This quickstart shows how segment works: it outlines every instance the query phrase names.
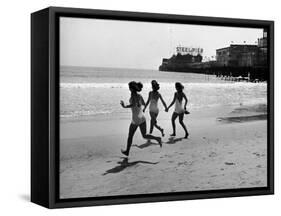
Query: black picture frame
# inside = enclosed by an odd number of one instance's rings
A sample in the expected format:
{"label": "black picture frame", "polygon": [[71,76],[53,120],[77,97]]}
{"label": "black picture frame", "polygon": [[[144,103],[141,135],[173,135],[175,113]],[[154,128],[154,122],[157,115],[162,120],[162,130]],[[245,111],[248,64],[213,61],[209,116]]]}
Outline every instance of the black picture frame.
{"label": "black picture frame", "polygon": [[[214,198],[274,194],[274,21],[238,19],[163,14],[115,11],[71,8],[54,7],[50,7],[31,14],[31,201],[48,208],[56,208],[86,206],[152,202]],[[267,144],[267,178],[268,186],[260,188],[232,189],[188,192],[176,192],[156,194],[132,195],[67,199],[59,199],[59,160],[59,61],[59,29],[58,20],[60,16],[67,17],[92,18],[137,21],[209,25],[240,27],[244,27],[263,28],[268,30],[268,45],[269,49],[268,56],[269,71],[268,78],[268,116],[267,129],[268,133]]]}

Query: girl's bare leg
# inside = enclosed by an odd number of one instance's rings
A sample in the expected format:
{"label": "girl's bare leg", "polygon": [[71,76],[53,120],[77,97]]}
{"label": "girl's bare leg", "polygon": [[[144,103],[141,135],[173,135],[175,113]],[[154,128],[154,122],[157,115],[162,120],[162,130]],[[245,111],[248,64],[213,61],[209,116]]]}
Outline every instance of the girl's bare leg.
{"label": "girl's bare leg", "polygon": [[171,136],[176,136],[176,130],[175,132],[176,128],[175,121],[178,116],[178,114],[174,112],[172,116],[171,122],[172,120],[173,134],[172,132]]}
{"label": "girl's bare leg", "polygon": [[179,122],[183,128],[185,132],[185,138],[188,138],[189,134],[183,121],[184,115],[184,113],[180,113],[182,114],[179,114]]}
{"label": "girl's bare leg", "polygon": [[134,134],[136,131],[138,127],[138,125],[132,124],[130,124],[128,137],[127,142],[127,146],[126,150],[121,150],[122,153],[127,156],[129,155],[129,153],[132,143]]}
{"label": "girl's bare leg", "polygon": [[149,139],[156,140],[159,144],[161,148],[162,146],[162,142],[161,137],[154,137],[156,136],[146,134],[146,122],[142,123],[141,125],[139,125],[141,133],[144,139]]}
{"label": "girl's bare leg", "polygon": [[150,134],[152,134],[155,123],[154,113],[152,112],[150,112],[150,118],[151,116],[150,125]]}
{"label": "girl's bare leg", "polygon": [[150,112],[151,119],[150,124],[150,134],[152,133],[154,126],[160,131],[163,137],[164,137],[164,130],[158,125],[157,124],[157,119],[158,113]]}
{"label": "girl's bare leg", "polygon": [[164,136],[164,129],[160,127],[157,123],[157,119],[158,113],[155,113],[154,116],[154,123],[155,121],[154,126],[161,132],[162,136],[163,138]]}

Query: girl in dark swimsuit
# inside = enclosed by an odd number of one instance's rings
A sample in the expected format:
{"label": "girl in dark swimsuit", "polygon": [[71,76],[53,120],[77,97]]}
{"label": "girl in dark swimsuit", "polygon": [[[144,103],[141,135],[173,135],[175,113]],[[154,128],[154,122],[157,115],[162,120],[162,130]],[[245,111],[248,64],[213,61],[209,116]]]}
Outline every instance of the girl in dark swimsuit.
{"label": "girl in dark swimsuit", "polygon": [[160,87],[156,80],[152,80],[151,83],[152,87],[152,91],[149,92],[148,100],[147,101],[144,108],[143,112],[145,112],[145,110],[150,102],[149,111],[151,117],[150,126],[150,133],[151,135],[154,127],[155,126],[161,133],[163,138],[164,136],[164,129],[163,129],[158,125],[157,124],[157,117],[159,113],[158,102],[159,98],[160,99],[166,111],[167,107],[166,104],[161,95],[158,91],[160,88]]}
{"label": "girl in dark swimsuit", "polygon": [[129,83],[129,89],[131,92],[130,104],[125,106],[124,101],[119,102],[123,108],[131,108],[132,112],[132,121],[129,128],[129,132],[127,142],[127,146],[126,150],[121,150],[121,151],[124,155],[128,156],[129,154],[133,139],[134,134],[139,126],[143,138],[148,139],[156,140],[162,148],[162,144],[161,137],[157,137],[150,135],[149,136],[146,132],[146,120],[142,109],[142,105],[145,105],[144,101],[141,95],[137,93],[141,91],[143,86],[141,82],[135,83],[137,82],[133,81]]}
{"label": "girl in dark swimsuit", "polygon": [[[181,83],[178,82],[174,84],[177,91],[175,92],[173,100],[166,110],[166,111],[170,110],[168,109],[175,104],[175,109],[173,113],[171,121],[172,121],[173,133],[172,132],[171,136],[176,136],[176,130],[175,121],[178,116],[179,118],[179,122],[183,128],[185,132],[185,138],[188,138],[189,134],[183,121],[185,112],[187,113],[186,108],[187,103],[188,101],[186,96],[183,91],[184,87]],[[182,103],[184,98],[185,102],[185,103],[183,108]]]}

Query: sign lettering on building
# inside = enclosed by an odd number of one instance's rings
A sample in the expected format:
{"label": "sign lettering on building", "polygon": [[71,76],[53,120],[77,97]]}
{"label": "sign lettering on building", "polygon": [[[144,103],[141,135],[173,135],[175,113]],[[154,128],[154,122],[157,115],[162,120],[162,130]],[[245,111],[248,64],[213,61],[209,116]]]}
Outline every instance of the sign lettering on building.
{"label": "sign lettering on building", "polygon": [[189,47],[178,46],[177,48],[176,46],[176,52],[182,54],[182,55],[186,54],[195,55],[193,56],[200,54],[201,56],[203,52],[203,48],[199,48]]}

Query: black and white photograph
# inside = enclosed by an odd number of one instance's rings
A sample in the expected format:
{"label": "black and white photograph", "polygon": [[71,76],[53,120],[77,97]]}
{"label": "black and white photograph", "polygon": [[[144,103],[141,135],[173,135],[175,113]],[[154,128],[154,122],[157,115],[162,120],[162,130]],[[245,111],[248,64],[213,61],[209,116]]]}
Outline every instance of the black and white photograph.
{"label": "black and white photograph", "polygon": [[266,28],[242,27],[116,20],[91,18],[59,17],[59,123],[59,198],[63,199],[184,192],[268,187],[267,161],[268,139],[267,125],[268,121],[267,104],[269,68],[268,57],[268,33]]}

